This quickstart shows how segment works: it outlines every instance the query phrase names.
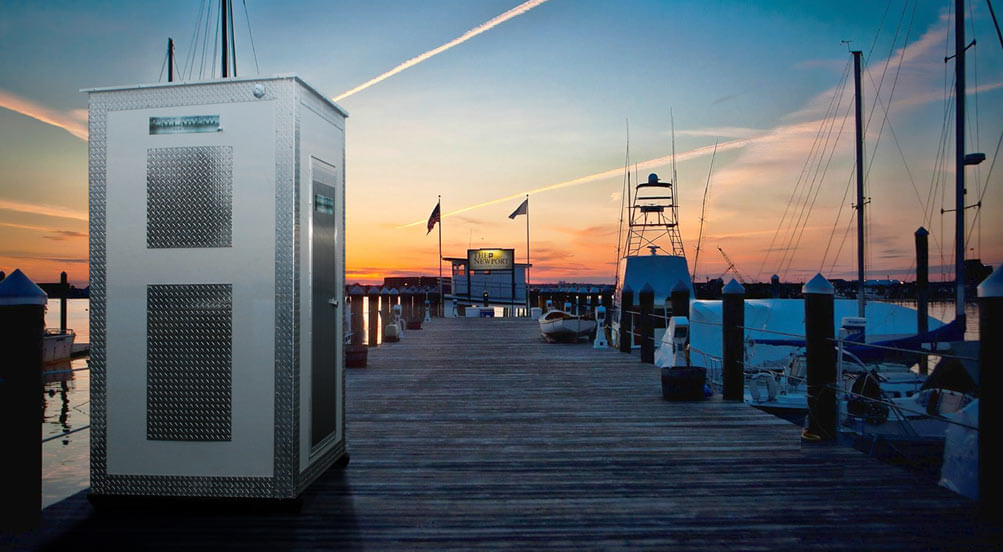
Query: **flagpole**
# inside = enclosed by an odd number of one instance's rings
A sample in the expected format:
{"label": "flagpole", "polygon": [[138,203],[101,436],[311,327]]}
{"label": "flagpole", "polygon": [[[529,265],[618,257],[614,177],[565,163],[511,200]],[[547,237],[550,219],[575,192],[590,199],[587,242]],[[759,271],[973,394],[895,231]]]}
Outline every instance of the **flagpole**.
{"label": "flagpole", "polygon": [[444,317],[444,301],[442,279],[442,223],[441,200],[441,195],[438,195],[438,199],[437,208],[439,209],[438,238],[439,242],[438,247],[439,256],[438,254],[439,276],[438,280],[439,300],[439,316]]}
{"label": "flagpole", "polygon": [[529,194],[526,194],[527,210],[526,214],[527,218],[526,230],[527,238],[527,252],[526,283],[526,302],[527,308],[526,315],[529,316],[530,302],[530,239],[529,206],[528,204]]}

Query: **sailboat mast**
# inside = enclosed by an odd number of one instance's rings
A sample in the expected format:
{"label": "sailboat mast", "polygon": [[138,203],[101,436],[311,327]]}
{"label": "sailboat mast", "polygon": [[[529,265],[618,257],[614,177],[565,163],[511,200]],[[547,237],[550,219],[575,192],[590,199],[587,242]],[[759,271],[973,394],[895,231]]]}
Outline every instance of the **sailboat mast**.
{"label": "sailboat mast", "polygon": [[955,189],[956,209],[955,228],[956,232],[955,249],[956,305],[955,319],[964,321],[965,293],[964,262],[965,248],[964,241],[965,219],[965,187],[964,178],[965,156],[965,136],[964,132],[965,116],[965,57],[964,0],[955,0],[955,57],[956,143],[955,147],[956,161],[956,185]]}
{"label": "sailboat mast", "polygon": [[855,93],[856,148],[856,186],[857,198],[856,202],[857,216],[857,256],[858,288],[857,292],[858,306],[858,317],[864,317],[866,304],[865,293],[865,282],[864,261],[865,257],[864,212],[864,161],[862,115],[861,68],[861,59],[862,51],[852,51],[854,63]]}
{"label": "sailboat mast", "polygon": [[227,0],[221,0],[220,5],[221,33],[221,60],[222,78],[228,78],[228,41],[227,18]]}

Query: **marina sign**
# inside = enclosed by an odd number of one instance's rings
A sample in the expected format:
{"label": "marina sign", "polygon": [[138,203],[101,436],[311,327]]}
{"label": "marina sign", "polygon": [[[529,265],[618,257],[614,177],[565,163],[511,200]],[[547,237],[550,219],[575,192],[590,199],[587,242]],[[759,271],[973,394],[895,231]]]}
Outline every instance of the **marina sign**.
{"label": "marina sign", "polygon": [[192,133],[219,132],[220,128],[220,119],[219,115],[197,115],[193,116],[161,117],[149,117],[149,135]]}
{"label": "marina sign", "polygon": [[514,249],[468,249],[468,268],[472,271],[501,270],[513,270],[514,266]]}

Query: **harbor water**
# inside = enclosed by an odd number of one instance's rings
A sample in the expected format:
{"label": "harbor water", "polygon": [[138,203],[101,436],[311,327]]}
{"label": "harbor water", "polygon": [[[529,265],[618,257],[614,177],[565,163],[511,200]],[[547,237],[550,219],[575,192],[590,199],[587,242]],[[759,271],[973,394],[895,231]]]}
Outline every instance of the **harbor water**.
{"label": "harbor water", "polygon": [[[67,433],[90,425],[89,383],[90,377],[86,357],[75,359],[61,366],[49,368],[62,372],[48,377],[42,384],[42,404],[41,439],[52,439],[42,443],[42,504],[43,508],[87,488],[89,484],[89,429]],[[69,299],[68,304],[68,326],[76,332],[76,343],[89,343],[88,311],[88,299]],[[973,302],[966,307],[967,323],[965,340],[978,340],[978,308]],[[940,320],[953,319],[954,303],[938,302],[929,305],[930,316]],[[59,328],[60,301],[50,301],[46,318],[46,327]],[[915,302],[896,302],[904,306],[915,307]],[[368,324],[368,316],[364,316],[364,324]],[[496,311],[496,316],[501,314],[499,307]]]}

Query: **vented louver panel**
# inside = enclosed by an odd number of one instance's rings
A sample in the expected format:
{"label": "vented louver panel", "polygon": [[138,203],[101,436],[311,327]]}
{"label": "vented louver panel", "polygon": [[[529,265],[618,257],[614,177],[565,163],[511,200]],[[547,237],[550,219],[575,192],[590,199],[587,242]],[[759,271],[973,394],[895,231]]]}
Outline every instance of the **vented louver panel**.
{"label": "vented louver panel", "polygon": [[147,438],[151,440],[194,441],[229,441],[231,437],[232,319],[232,286],[228,284],[183,284],[179,285],[148,285],[147,291]]}
{"label": "vented louver panel", "polygon": [[152,148],[147,151],[147,248],[206,248],[231,247],[232,238],[233,149],[230,145]]}

